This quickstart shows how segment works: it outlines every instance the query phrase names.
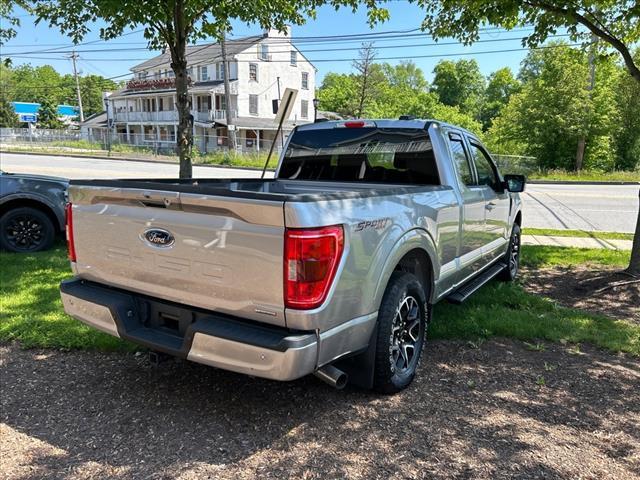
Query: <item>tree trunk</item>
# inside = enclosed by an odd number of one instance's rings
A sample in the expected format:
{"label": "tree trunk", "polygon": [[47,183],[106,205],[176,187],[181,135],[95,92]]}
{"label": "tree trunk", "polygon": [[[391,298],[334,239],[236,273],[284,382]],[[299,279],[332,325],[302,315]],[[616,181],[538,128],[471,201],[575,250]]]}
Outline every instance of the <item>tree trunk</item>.
{"label": "tree trunk", "polygon": [[186,50],[187,38],[183,15],[182,2],[176,2],[174,23],[175,25],[175,44],[170,48],[172,60],[171,66],[175,75],[176,99],[176,107],[178,115],[178,130],[176,136],[176,140],[180,163],[179,170],[179,178],[184,179],[188,179],[192,178],[193,121],[193,117],[191,113],[188,89],[189,83],[187,72],[187,65]]}
{"label": "tree trunk", "polygon": [[[638,213],[638,218],[636,222],[636,226],[634,238],[632,246],[631,257],[629,265],[626,271],[632,275],[636,276],[640,276],[640,209]],[[640,198],[640,191],[639,196]]]}
{"label": "tree trunk", "polygon": [[578,141],[575,164],[575,169],[578,173],[582,170],[586,141],[585,137],[581,137]]}

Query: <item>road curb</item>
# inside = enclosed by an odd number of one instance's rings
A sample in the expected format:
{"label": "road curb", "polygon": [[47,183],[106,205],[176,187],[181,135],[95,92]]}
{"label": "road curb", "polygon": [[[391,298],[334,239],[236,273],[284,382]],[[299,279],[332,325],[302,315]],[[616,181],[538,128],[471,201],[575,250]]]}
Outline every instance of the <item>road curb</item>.
{"label": "road curb", "polygon": [[[97,159],[112,160],[136,162],[165,164],[170,165],[179,165],[179,163],[165,160],[143,159],[124,157],[113,157],[102,155],[83,155],[71,153],[70,154],[62,153],[31,152],[21,151],[14,151],[0,150],[0,154],[4,153],[9,154],[42,156],[63,157],[86,159]],[[255,167],[215,164],[192,163],[194,167],[222,168],[239,170],[262,171],[263,168]],[[267,171],[275,171],[275,168],[268,168]]]}
{"label": "road curb", "polygon": [[630,181],[575,181],[561,180],[557,181],[551,180],[527,180],[526,183],[529,184],[543,184],[566,185],[640,185],[640,181],[636,182]]}

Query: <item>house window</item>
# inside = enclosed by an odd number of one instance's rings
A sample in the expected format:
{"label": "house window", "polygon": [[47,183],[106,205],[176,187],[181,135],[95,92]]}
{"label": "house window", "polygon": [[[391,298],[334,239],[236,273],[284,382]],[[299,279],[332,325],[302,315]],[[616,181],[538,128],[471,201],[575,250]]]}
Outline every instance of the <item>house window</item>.
{"label": "house window", "polygon": [[302,77],[301,88],[304,90],[308,90],[308,72],[302,72]]}
{"label": "house window", "polygon": [[168,70],[168,78],[175,78],[175,74],[173,70],[169,69],[171,70]]}
{"label": "house window", "polygon": [[304,118],[308,118],[308,101],[306,100],[301,100],[301,117]]}
{"label": "house window", "polygon": [[216,76],[217,80],[223,80],[225,76],[225,72],[224,63],[222,62],[220,62],[216,64],[216,71],[217,69]]}
{"label": "house window", "polygon": [[249,66],[249,80],[254,81],[258,81],[258,65],[254,63],[250,63]]}
{"label": "house window", "polygon": [[216,95],[215,102],[216,110],[225,110],[226,108],[226,97],[223,95]]}
{"label": "house window", "polygon": [[265,61],[269,60],[269,48],[268,44],[264,44],[264,43],[260,45],[260,59]]}
{"label": "house window", "polygon": [[188,69],[187,67],[187,75],[189,78],[193,78],[193,67],[189,67]]}
{"label": "house window", "polygon": [[253,115],[258,115],[258,95],[249,95],[249,113]]}
{"label": "house window", "polygon": [[208,67],[206,66],[200,66],[199,68],[198,66],[199,72],[199,77],[200,81],[208,81]]}
{"label": "house window", "polygon": [[290,53],[290,63],[292,66],[296,66],[297,64],[297,52],[294,50],[293,49]]}

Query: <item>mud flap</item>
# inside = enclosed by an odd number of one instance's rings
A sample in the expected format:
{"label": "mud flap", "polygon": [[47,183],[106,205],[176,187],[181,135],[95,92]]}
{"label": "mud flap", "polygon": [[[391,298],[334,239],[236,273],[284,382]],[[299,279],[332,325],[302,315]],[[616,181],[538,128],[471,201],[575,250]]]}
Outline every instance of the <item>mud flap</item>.
{"label": "mud flap", "polygon": [[369,342],[367,349],[355,355],[349,356],[334,363],[336,367],[348,374],[349,384],[366,389],[373,389],[377,333],[378,327],[376,323]]}

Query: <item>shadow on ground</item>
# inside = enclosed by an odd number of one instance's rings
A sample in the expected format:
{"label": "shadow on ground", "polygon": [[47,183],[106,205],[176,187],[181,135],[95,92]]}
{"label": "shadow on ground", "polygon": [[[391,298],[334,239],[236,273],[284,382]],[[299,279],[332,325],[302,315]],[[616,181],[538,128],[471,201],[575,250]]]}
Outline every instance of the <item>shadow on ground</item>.
{"label": "shadow on ground", "polygon": [[380,396],[353,389],[337,392],[311,378],[285,384],[250,378],[190,363],[169,362],[156,370],[132,354],[102,354],[87,352],[23,351],[14,345],[2,347],[2,387],[1,468],[10,479],[61,478],[401,478],[631,478],[640,477],[640,360],[607,354],[591,348],[571,353],[567,347],[548,345],[540,352],[511,341],[488,341],[477,350],[459,342],[430,342],[416,382],[410,389],[396,396]]}

